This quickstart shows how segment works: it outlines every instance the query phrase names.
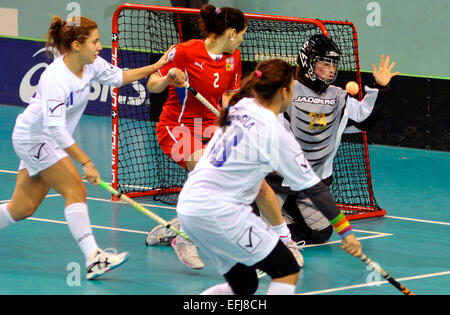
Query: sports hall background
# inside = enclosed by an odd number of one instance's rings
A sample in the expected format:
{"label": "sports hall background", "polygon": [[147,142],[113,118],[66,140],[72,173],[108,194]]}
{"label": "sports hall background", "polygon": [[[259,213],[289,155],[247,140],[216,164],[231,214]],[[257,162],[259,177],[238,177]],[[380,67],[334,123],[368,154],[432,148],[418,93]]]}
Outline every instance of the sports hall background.
{"label": "sports hall background", "polygon": [[[445,151],[450,151],[450,94],[449,83],[450,61],[448,57],[450,3],[446,0],[432,0],[428,1],[414,0],[379,1],[361,0],[330,0],[312,1],[286,0],[281,3],[271,0],[222,0],[209,2],[214,5],[236,7],[245,12],[337,20],[349,20],[355,24],[358,34],[360,65],[363,72],[363,84],[371,79],[372,62],[378,64],[381,53],[389,55],[397,62],[396,68],[402,75],[392,80],[392,91],[389,106],[366,124],[369,143]],[[88,16],[98,22],[102,44],[107,47],[111,45],[111,18],[118,5],[128,2],[170,6],[170,1],[140,0],[131,1],[99,0],[58,1],[50,0],[0,0],[0,31],[0,36],[5,35],[29,39],[42,39],[52,15],[68,16],[74,9],[73,3],[80,5],[82,15]],[[8,104],[17,105],[8,94],[7,76],[1,76],[0,81],[0,104]],[[14,64],[3,58],[0,62],[2,69],[14,68]],[[109,115],[108,102],[102,102],[106,109],[100,109],[100,113]],[[27,104],[22,100],[21,105]]]}

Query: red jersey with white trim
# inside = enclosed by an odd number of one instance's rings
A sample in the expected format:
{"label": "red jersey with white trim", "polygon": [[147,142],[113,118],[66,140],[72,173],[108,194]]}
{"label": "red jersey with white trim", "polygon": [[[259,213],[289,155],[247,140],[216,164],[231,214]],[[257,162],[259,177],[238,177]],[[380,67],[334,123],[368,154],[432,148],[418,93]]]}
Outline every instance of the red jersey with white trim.
{"label": "red jersey with white trim", "polygon": [[[240,52],[237,48],[232,54],[224,54],[219,60],[214,60],[210,55],[206,49],[204,40],[193,39],[184,43],[176,45],[169,54],[173,60],[159,70],[160,76],[165,76],[171,68],[175,67],[185,72],[188,83],[220,111],[220,101],[225,91],[234,91],[239,89],[241,77],[241,57]],[[194,118],[202,118],[202,130],[208,126],[212,125],[217,117],[191,94],[184,88],[175,88],[172,84],[169,88],[169,97],[164,105],[162,113],[160,117],[160,123],[165,125],[174,126],[183,124],[189,128],[194,127]]]}

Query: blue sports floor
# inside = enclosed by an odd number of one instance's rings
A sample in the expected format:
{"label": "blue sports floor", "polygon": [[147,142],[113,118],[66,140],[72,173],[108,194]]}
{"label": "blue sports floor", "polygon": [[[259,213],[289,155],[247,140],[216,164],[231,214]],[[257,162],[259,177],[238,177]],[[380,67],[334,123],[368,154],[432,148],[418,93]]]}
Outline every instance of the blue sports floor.
{"label": "blue sports floor", "polygon": [[[15,294],[35,295],[40,294],[60,294],[64,295],[101,294],[195,295],[209,287],[224,281],[205,258],[205,268],[200,271],[193,271],[183,266],[178,260],[170,247],[145,247],[146,232],[157,224],[128,205],[110,201],[110,195],[98,187],[86,183],[88,190],[88,203],[92,225],[98,244],[102,247],[129,251],[132,257],[126,264],[94,281],[85,280],[84,259],[64,220],[64,199],[51,190],[34,216],[0,231],[0,295]],[[377,262],[394,277],[416,294],[423,295],[434,294],[445,295],[450,294],[450,153],[372,145],[369,147],[375,196],[378,202],[389,214],[385,217],[351,222],[366,254]],[[302,271],[296,289],[297,294],[381,295],[402,294],[358,260],[344,253],[337,244],[338,238],[334,235],[330,243],[304,249],[305,266]],[[111,149],[111,126],[109,117],[84,116],[75,133],[75,139],[93,160],[105,181],[110,181]],[[0,124],[0,203],[8,201],[12,195],[19,161],[12,148],[11,135],[16,116],[22,111],[22,107],[0,106],[2,120]],[[175,215],[175,209],[153,201],[136,200],[167,220]],[[257,294],[265,294],[270,280],[262,276]]]}

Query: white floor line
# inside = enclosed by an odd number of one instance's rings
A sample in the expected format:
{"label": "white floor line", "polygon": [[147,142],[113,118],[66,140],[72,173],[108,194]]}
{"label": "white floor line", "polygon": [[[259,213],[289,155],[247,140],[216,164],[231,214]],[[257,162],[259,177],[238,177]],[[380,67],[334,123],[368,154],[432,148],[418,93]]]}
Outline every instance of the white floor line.
{"label": "white floor line", "polygon": [[[361,241],[362,240],[378,238],[383,237],[392,236],[395,234],[381,233],[377,233],[377,235],[361,237],[357,237],[357,240]],[[332,241],[321,244],[314,244],[302,246],[305,248],[316,247],[329,245],[334,244],[340,244],[341,242],[341,240],[336,240],[338,241]]]}
{"label": "white floor line", "polygon": [[403,217],[391,216],[386,215],[385,217],[387,218],[391,218],[401,220],[411,221],[425,223],[435,224],[442,225],[450,225],[450,223],[446,222],[433,221],[429,220],[418,219],[410,218]]}
{"label": "white floor line", "polygon": [[[95,225],[91,225],[92,228],[108,230],[123,232],[126,232],[138,234],[146,234],[149,232],[143,231],[142,231],[127,229],[118,228],[101,226]],[[61,224],[66,224],[67,226],[67,222],[65,221],[56,220],[52,220],[40,218],[36,218],[30,217],[31,218],[27,218],[27,220],[43,222]]]}
{"label": "white floor line", "polygon": [[358,229],[353,229],[353,231],[358,232],[370,234],[383,235],[383,234],[392,235],[388,233],[378,232],[370,231]]}
{"label": "white floor line", "polygon": [[15,174],[19,173],[16,171],[2,170],[0,170],[0,173],[4,173]]}
{"label": "white floor line", "polygon": [[[388,283],[388,281],[377,281],[379,282],[368,283],[356,285],[342,287],[322,290],[308,292],[300,293],[295,294],[297,295],[311,295],[329,293],[347,290],[352,289],[367,287],[383,285]],[[438,276],[442,276],[450,274],[450,271],[443,271],[445,272],[441,272],[421,275],[401,278],[396,279],[397,281],[402,282],[418,279],[434,277]],[[414,293],[414,290],[411,291]]]}
{"label": "white floor line", "polygon": [[[151,204],[139,203],[141,205],[145,207],[149,207],[165,209],[172,210],[176,210],[176,207],[167,206]],[[109,199],[96,198],[92,197],[87,197],[87,199],[92,200],[106,202],[113,203],[115,203],[128,204],[122,201],[113,201]]]}

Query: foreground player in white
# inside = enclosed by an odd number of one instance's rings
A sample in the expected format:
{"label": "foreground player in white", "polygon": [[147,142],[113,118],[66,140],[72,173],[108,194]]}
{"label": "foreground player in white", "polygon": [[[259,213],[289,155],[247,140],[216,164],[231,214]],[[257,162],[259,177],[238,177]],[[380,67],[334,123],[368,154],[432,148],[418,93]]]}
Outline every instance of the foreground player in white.
{"label": "foreground player in white", "polygon": [[[321,178],[325,185],[330,186],[332,179],[333,162],[343,134],[348,122],[360,123],[383,107],[392,77],[396,76],[400,72],[392,72],[395,62],[390,65],[390,58],[382,56],[379,67],[373,66],[373,83],[365,88],[366,93],[364,98],[360,101],[348,95],[346,91],[332,84],[337,77],[341,53],[339,48],[332,39],[321,34],[313,36],[303,44],[299,52],[292,104],[279,118],[294,135],[301,147],[316,174]],[[288,215],[287,219],[292,236],[295,241],[305,240],[307,244],[322,243],[328,241],[333,230],[328,221],[318,210],[307,196],[302,193],[292,192],[282,182],[282,178],[276,175],[270,174],[266,180],[279,196],[281,204]]]}
{"label": "foreground player in white", "polygon": [[96,81],[100,83],[115,86],[125,85],[148,76],[167,63],[165,54],[156,64],[140,68],[123,71],[107,62],[98,55],[101,48],[97,24],[88,18],[80,17],[67,22],[58,17],[53,17],[48,33],[47,47],[53,46],[61,55],[52,62],[41,75],[37,90],[24,112],[18,116],[12,136],[14,149],[17,155],[21,159],[14,193],[11,201],[0,205],[0,230],[8,226],[33,215],[51,187],[65,198],[64,214],[71,232],[81,249],[86,259],[87,279],[93,279],[125,262],[129,256],[127,252],[116,254],[105,252],[98,247],[91,228],[86,201],[86,189],[72,159],[82,165],[84,178],[94,184],[98,184],[100,176],[89,156],[77,145],[72,135],[86,107],[89,98],[91,82]]}
{"label": "foreground player in white", "polygon": [[[293,190],[304,191],[324,214],[335,226],[337,231],[343,238],[342,248],[352,255],[358,256],[361,252],[361,245],[356,239],[348,222],[340,212],[326,187],[310,167],[299,145],[294,138],[277,119],[277,115],[287,109],[291,102],[294,82],[291,65],[281,60],[268,60],[258,65],[255,71],[244,80],[240,91],[232,97],[229,106],[221,110],[217,123],[220,128],[215,133],[195,168],[190,174],[180,194],[177,211],[182,227],[197,245],[208,257],[227,282],[207,289],[203,294],[254,294],[258,286],[257,269],[264,271],[273,279],[266,294],[294,294],[300,268],[291,252],[272,229],[260,218],[253,214],[250,205],[256,198],[263,180],[269,172],[276,171],[282,174]],[[277,217],[281,215],[278,209],[268,208],[264,215]]]}
{"label": "foreground player in white", "polygon": [[[200,11],[200,29],[208,36],[203,40],[193,40],[177,45],[172,62],[150,77],[147,88],[152,92],[160,92],[170,84],[169,97],[165,104],[156,129],[159,144],[167,156],[189,171],[193,170],[197,162],[202,154],[215,129],[214,122],[217,117],[202,104],[190,93],[183,87],[186,79],[212,104],[219,104],[221,99],[223,106],[227,104],[231,96],[239,89],[241,74],[241,56],[238,48],[243,41],[248,22],[243,13],[239,10],[227,7],[217,8],[211,5],[204,5]],[[195,244],[177,236],[162,225],[158,225],[149,232],[146,238],[146,244],[151,246],[159,244],[171,245],[180,261],[187,267],[195,269],[202,269],[204,265],[198,254]],[[303,267],[303,258],[296,243],[292,241],[288,228],[281,216],[278,218],[268,218],[274,229],[293,253],[299,265]],[[278,208],[281,213],[275,193],[270,189],[263,189],[269,186],[264,182],[261,187],[262,193],[255,199],[259,207],[266,208]],[[176,217],[168,221],[172,226],[179,227],[179,222]],[[168,72],[173,69],[176,78],[171,77]],[[201,126],[194,121],[201,117]],[[177,153],[180,149],[184,152],[182,157]],[[197,127],[203,132],[198,135]]]}

